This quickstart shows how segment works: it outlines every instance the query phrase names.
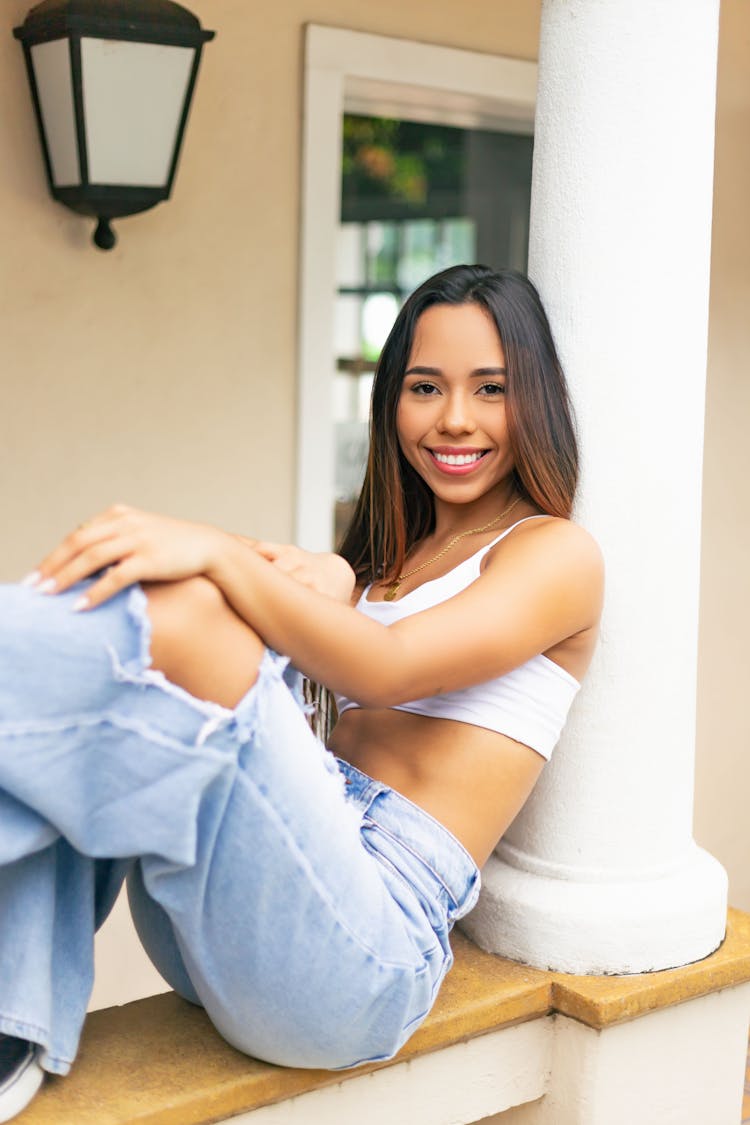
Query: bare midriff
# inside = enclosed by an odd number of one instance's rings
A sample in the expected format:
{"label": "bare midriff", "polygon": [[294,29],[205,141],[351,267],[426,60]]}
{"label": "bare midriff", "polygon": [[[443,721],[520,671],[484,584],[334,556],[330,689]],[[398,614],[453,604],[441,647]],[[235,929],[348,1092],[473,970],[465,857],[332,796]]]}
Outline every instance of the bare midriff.
{"label": "bare midriff", "polygon": [[504,735],[454,720],[428,717],[390,709],[378,710],[352,708],[343,714],[327,742],[332,752],[364,773],[390,786],[432,815],[453,834],[481,867],[526,799],[545,763],[540,754]]}

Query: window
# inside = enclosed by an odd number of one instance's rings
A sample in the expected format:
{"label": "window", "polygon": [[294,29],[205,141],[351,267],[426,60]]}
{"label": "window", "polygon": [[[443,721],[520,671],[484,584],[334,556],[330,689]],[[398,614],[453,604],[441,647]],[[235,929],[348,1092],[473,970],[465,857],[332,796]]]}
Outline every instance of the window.
{"label": "window", "polygon": [[495,267],[506,266],[526,270],[532,141],[530,136],[346,114],[343,119],[341,217],[337,233],[334,335],[335,362],[333,410],[335,433],[335,543],[340,542],[361,485],[367,458],[369,401],[376,361],[400,306],[411,291],[433,273],[454,263],[479,261]]}
{"label": "window", "polygon": [[404,296],[439,267],[467,259],[525,268],[528,236],[529,184],[536,76],[535,63],[343,30],[310,25],[306,34],[304,137],[300,285],[297,508],[295,540],[310,550],[330,549],[360,482],[366,448],[366,420],[374,358]]}

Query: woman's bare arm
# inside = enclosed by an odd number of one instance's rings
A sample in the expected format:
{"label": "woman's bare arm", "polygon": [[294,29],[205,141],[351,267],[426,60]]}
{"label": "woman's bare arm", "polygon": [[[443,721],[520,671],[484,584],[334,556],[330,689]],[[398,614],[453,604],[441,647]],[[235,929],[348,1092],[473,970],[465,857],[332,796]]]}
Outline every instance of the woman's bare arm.
{"label": "woman's bare arm", "polygon": [[596,625],[602,598],[602,565],[598,550],[587,532],[564,520],[535,521],[520,527],[496,548],[483,575],[464,591],[440,605],[404,619],[387,628],[331,596],[306,587],[233,536],[214,528],[117,507],[72,534],[41,564],[40,571],[59,591],[105,567],[109,568],[87,593],[91,609],[134,581],[163,581],[203,574],[216,584],[234,610],[272,647],[287,654],[301,671],[367,707],[387,707],[440,692],[460,689],[504,673],[570,637]]}
{"label": "woman's bare arm", "polygon": [[237,534],[236,540],[251,549],[304,586],[349,604],[355,587],[355,575],[348,563],[339,555],[329,552],[310,552],[291,544],[281,544],[252,539]]}
{"label": "woman's bare arm", "polygon": [[333,606],[307,597],[307,590],[292,591],[281,581],[282,575],[247,574],[232,552],[221,553],[207,574],[218,585],[235,611],[252,625],[268,643],[290,655],[295,665],[319,682],[325,683],[366,707],[388,707],[414,699],[463,688],[503,674],[570,637],[596,626],[601,610],[603,579],[602,557],[589,534],[564,520],[519,528],[493,556],[483,575],[463,592],[433,608],[411,615],[387,628],[342,605]]}

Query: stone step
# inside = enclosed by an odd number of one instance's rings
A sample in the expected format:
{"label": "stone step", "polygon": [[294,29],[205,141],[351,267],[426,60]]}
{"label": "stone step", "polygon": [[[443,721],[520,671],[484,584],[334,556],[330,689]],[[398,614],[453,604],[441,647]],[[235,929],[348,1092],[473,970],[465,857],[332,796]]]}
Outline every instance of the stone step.
{"label": "stone step", "polygon": [[[599,1030],[750,981],[750,916],[730,909],[726,939],[718,951],[702,961],[676,969],[627,977],[578,977],[536,970],[483,952],[459,932],[454,935],[455,964],[428,1019],[393,1061],[336,1072],[278,1067],[242,1055],[219,1038],[203,1011],[168,993],[90,1014],[87,1021],[78,1059],[69,1077],[49,1079],[18,1125],[206,1125],[231,1119],[238,1125],[249,1115],[259,1125],[290,1121],[310,1123],[319,1120],[366,1123],[361,1101],[377,1091],[378,1120],[388,1119],[388,1106],[414,1105],[413,1111],[392,1119],[436,1125],[434,1108],[422,1119],[419,1108],[438,1098],[447,1120],[468,1122],[542,1097],[547,1089],[552,1063],[552,1030],[556,1013]],[[328,1090],[324,1103],[313,1093]]]}

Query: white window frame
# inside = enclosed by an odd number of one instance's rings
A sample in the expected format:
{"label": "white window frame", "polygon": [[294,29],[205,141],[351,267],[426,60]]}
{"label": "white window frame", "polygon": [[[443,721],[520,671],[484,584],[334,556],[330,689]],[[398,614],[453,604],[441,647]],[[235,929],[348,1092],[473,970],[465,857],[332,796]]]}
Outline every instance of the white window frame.
{"label": "white window frame", "polygon": [[341,200],[341,138],[343,113],[349,112],[471,128],[488,128],[530,134],[533,130],[537,74],[537,63],[311,24],[306,27],[303,132],[298,356],[296,542],[309,550],[330,550],[334,494],[334,435],[333,410],[335,255]]}

